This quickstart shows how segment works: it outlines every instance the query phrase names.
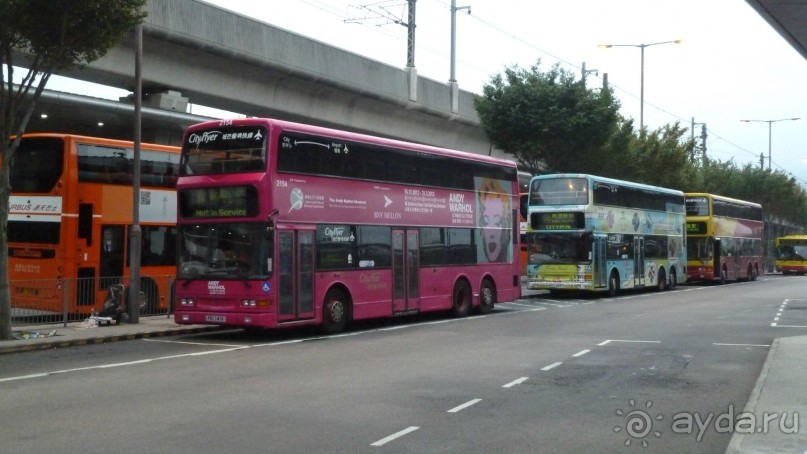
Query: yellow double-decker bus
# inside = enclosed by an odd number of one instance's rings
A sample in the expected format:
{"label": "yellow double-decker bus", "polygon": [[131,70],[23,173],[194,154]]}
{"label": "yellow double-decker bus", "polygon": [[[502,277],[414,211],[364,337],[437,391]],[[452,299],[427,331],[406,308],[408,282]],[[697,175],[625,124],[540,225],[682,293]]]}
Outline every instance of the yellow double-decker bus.
{"label": "yellow double-decker bus", "polygon": [[743,280],[754,281],[763,269],[763,214],[761,204],[705,193],[686,193],[687,249],[687,267],[689,281],[720,282]]}
{"label": "yellow double-decker bus", "polygon": [[796,274],[803,275],[807,273],[807,235],[790,235],[776,238],[776,255],[775,264],[776,270],[784,274]]}

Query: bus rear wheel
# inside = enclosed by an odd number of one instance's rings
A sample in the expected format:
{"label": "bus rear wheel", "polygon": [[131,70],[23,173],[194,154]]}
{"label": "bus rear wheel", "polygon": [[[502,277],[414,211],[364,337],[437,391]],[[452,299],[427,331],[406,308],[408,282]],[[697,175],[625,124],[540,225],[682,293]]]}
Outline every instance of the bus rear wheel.
{"label": "bus rear wheel", "polygon": [[492,283],[489,279],[485,279],[482,284],[480,291],[480,300],[479,311],[481,314],[485,314],[490,313],[493,309],[495,305],[496,301],[496,294],[495,289]]}
{"label": "bus rear wheel", "polygon": [[608,284],[608,295],[612,297],[619,295],[619,277],[617,271],[612,271],[609,277]]}
{"label": "bus rear wheel", "polygon": [[666,274],[663,268],[659,270],[657,278],[657,290],[660,291],[664,291],[666,288]]}
{"label": "bus rear wheel", "polygon": [[323,307],[322,327],[325,332],[331,334],[343,331],[347,323],[348,316],[349,302],[347,297],[344,292],[338,289],[330,289],[325,296]]}
{"label": "bus rear wheel", "polygon": [[453,297],[452,314],[456,317],[463,317],[468,315],[472,304],[472,293],[471,288],[467,281],[461,280],[455,284],[453,292]]}

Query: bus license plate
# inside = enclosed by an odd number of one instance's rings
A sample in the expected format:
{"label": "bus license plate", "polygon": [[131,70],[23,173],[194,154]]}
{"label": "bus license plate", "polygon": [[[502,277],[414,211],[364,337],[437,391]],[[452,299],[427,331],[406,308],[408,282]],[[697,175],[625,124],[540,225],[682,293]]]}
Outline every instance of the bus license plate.
{"label": "bus license plate", "polygon": [[204,319],[208,322],[226,323],[226,316],[218,315],[207,315]]}

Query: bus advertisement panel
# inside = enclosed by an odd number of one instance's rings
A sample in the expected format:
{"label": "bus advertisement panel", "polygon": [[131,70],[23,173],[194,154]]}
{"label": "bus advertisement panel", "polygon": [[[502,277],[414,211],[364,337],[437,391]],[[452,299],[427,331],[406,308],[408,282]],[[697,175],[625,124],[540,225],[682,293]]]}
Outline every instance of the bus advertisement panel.
{"label": "bus advertisement panel", "polygon": [[792,274],[805,275],[807,272],[807,235],[790,235],[776,238],[776,253],[775,266],[777,271],[783,274]]}
{"label": "bus advertisement panel", "polygon": [[[10,293],[13,316],[27,316],[68,313],[81,318],[100,309],[110,285],[128,281],[128,234],[132,221],[132,180],[133,142],[62,134],[28,134],[23,137],[11,165],[10,180],[12,189],[8,224]],[[141,144],[141,169],[140,220],[142,224],[141,283],[150,311],[167,310],[170,295],[170,281],[176,270],[176,197],[175,186],[179,160],[179,148],[150,144]]]}
{"label": "bus advertisement panel", "polygon": [[692,281],[719,282],[756,279],[763,267],[763,218],[762,208],[759,204],[706,193],[686,193],[688,279]]}
{"label": "bus advertisement panel", "polygon": [[527,237],[529,258],[527,286],[531,289],[545,289],[555,292],[566,290],[603,291],[615,296],[621,289],[652,287],[661,290],[674,287],[686,280],[684,238],[684,198],[682,192],[674,190],[583,174],[538,175],[532,179],[529,196],[529,222],[532,230]]}
{"label": "bus advertisement panel", "polygon": [[271,119],[243,119],[194,125],[185,132],[178,186],[179,220],[179,248],[176,322],[182,324],[210,324],[268,328],[319,324],[331,333],[343,329],[348,321],[451,309],[458,317],[474,309],[488,313],[495,303],[514,300],[520,296],[518,201],[517,169],[512,161]]}

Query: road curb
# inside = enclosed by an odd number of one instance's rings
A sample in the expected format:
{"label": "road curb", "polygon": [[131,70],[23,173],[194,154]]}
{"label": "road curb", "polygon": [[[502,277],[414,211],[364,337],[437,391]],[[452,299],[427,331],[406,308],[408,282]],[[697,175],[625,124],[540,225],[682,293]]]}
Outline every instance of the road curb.
{"label": "road curb", "polygon": [[[759,376],[746,404],[743,411],[745,413],[753,414],[760,399],[761,393],[766,381],[778,347],[780,338],[775,338],[772,343]],[[743,452],[741,448],[745,435],[737,432],[733,432],[731,440],[725,452],[727,454],[739,454]]]}
{"label": "road curb", "polygon": [[117,335],[101,335],[93,337],[67,340],[50,340],[46,342],[28,343],[24,340],[3,341],[3,342],[20,343],[13,345],[6,345],[0,344],[0,354],[9,354],[70,347],[77,346],[101,344],[128,340],[132,340],[156,337],[171,336],[187,334],[194,334],[222,330],[221,326],[206,326],[204,327],[182,328],[175,328],[164,330],[148,332],[141,332]]}

